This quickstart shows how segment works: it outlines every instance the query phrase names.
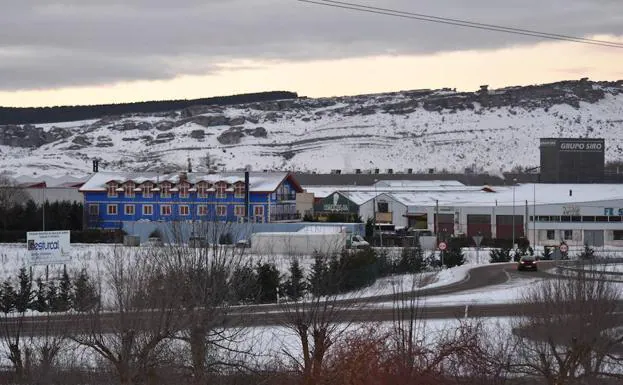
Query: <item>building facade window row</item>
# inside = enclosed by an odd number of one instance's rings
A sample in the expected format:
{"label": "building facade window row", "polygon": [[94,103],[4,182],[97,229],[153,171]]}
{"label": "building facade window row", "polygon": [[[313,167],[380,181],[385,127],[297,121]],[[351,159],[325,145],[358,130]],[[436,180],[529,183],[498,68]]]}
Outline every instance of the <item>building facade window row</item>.
{"label": "building facade window row", "polygon": [[[536,222],[566,222],[579,223],[584,222],[593,223],[597,222],[601,223],[614,222],[623,222],[623,216],[536,216]],[[530,216],[528,221],[533,222],[535,217]]]}
{"label": "building facade window row", "polygon": [[[186,205],[159,204],[160,216],[172,216],[174,211],[173,208],[177,207],[177,215],[184,216],[189,216],[194,213],[198,216],[207,216],[210,212],[209,207],[213,206],[215,215],[223,217],[228,216],[229,207],[233,207],[233,213],[235,217],[245,217],[245,205],[228,205],[224,204],[212,205],[198,204]],[[144,216],[149,216],[154,215],[154,204],[147,204],[139,205],[128,203],[122,204],[112,203],[105,204],[107,214],[112,216],[120,214],[119,207],[123,208],[123,215],[129,216],[133,216],[137,215],[136,206],[139,206],[140,213]],[[265,213],[264,205],[251,205],[252,216],[257,217],[263,217]],[[89,204],[88,211],[90,216],[98,216],[100,213],[100,204]]]}
{"label": "building facade window row", "polygon": [[196,198],[208,198],[212,193],[215,198],[221,199],[226,198],[231,194],[236,198],[244,198],[246,192],[244,182],[237,182],[231,185],[224,182],[219,182],[212,184],[205,182],[200,182],[194,185],[187,182],[183,182],[175,185],[169,182],[163,182],[157,185],[150,182],[146,182],[137,186],[134,182],[127,182],[121,185],[115,182],[109,182],[106,189],[108,198],[118,198],[122,192],[125,198],[135,198],[137,193],[141,194],[143,198],[152,198],[154,193],[159,194],[160,198],[170,198],[174,195],[182,199],[187,199],[191,197],[191,194],[196,194]]}

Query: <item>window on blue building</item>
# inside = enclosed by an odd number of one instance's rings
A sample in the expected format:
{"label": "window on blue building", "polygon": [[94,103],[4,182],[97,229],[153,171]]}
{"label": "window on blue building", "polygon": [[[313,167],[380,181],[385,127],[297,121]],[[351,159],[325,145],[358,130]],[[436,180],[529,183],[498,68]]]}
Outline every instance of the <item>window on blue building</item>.
{"label": "window on blue building", "polygon": [[245,215],[245,206],[243,205],[236,205],[235,208],[235,216],[238,217],[244,217]]}
{"label": "window on blue building", "polygon": [[187,183],[183,183],[178,186],[179,188],[179,197],[182,198],[188,198],[189,194],[189,186]]}
{"label": "window on blue building", "polygon": [[260,223],[264,221],[264,206],[254,206],[254,211],[253,209],[255,221],[256,222]]}
{"label": "window on blue building", "polygon": [[187,205],[180,205],[179,207],[179,211],[180,215],[184,216],[188,216],[190,213],[189,206]]}
{"label": "window on blue building", "polygon": [[201,216],[206,216],[208,213],[208,209],[207,205],[199,205],[197,211],[198,209],[198,215]]}
{"label": "window on blue building", "polygon": [[118,196],[117,189],[117,184],[113,182],[112,182],[108,184],[107,189],[107,196],[110,197],[116,197]]}
{"label": "window on blue building", "polygon": [[118,211],[118,208],[116,204],[108,204],[107,207],[107,211],[108,215],[117,215]]}
{"label": "window on blue building", "polygon": [[171,196],[171,186],[169,183],[165,182],[161,184],[161,197],[164,198],[170,198]]}
{"label": "window on blue building", "polygon": [[160,214],[163,216],[170,216],[172,211],[171,205],[163,205],[161,206],[160,207]]}
{"label": "window on blue building", "polygon": [[135,195],[134,188],[135,190],[135,184],[132,182],[127,182],[124,186],[124,196],[128,198],[133,198]]}
{"label": "window on blue building", "polygon": [[217,198],[225,198],[226,196],[226,194],[227,184],[223,182],[220,182],[215,185],[216,197]]}
{"label": "window on blue building", "polygon": [[196,186],[198,198],[207,198],[208,196],[209,184],[206,182],[199,182]]}
{"label": "window on blue building", "polygon": [[235,198],[244,198],[245,196],[245,184],[242,182],[238,182],[240,183],[236,183],[234,187],[234,194]]}
{"label": "window on blue building", "polygon": [[152,196],[152,184],[148,182],[142,186],[142,192],[143,198],[151,198]]}
{"label": "window on blue building", "polygon": [[216,208],[216,215],[222,217],[227,215],[227,206],[223,205],[217,205]]}
{"label": "window on blue building", "polygon": [[128,204],[124,205],[124,211],[125,215],[134,215],[135,213],[135,206],[132,204]]}
{"label": "window on blue building", "polygon": [[143,215],[153,215],[153,206],[151,205],[143,205],[142,211],[143,209]]}

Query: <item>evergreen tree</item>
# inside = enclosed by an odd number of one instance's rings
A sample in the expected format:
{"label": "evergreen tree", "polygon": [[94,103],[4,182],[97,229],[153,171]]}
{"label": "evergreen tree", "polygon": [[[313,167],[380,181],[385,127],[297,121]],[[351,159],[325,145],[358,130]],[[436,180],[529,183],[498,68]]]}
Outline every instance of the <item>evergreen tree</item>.
{"label": "evergreen tree", "polygon": [[416,273],[421,272],[424,266],[423,254],[418,241],[415,247],[408,247],[402,249],[401,257],[399,261],[397,269],[399,273]]}
{"label": "evergreen tree", "polygon": [[489,254],[490,256],[490,263],[503,263],[510,262],[512,258],[510,254],[511,249],[507,248],[503,248],[501,249],[492,249]]}
{"label": "evergreen tree", "polygon": [[252,302],[256,300],[258,293],[256,272],[250,265],[244,265],[236,268],[232,274],[232,277],[230,281],[231,294],[235,302]]}
{"label": "evergreen tree", "polygon": [[37,288],[33,304],[33,310],[41,312],[46,312],[49,310],[49,306],[47,292],[47,286],[45,282],[41,278],[37,278],[36,282]]}
{"label": "evergreen tree", "polygon": [[309,274],[308,279],[308,285],[311,292],[314,296],[321,296],[327,294],[327,282],[328,268],[325,260],[323,256],[318,253],[314,253],[314,263]]}
{"label": "evergreen tree", "polygon": [[289,276],[288,280],[285,285],[284,289],[285,293],[289,298],[293,300],[297,300],[303,297],[306,291],[306,283],[304,278],[304,274],[303,270],[300,266],[299,260],[295,258],[295,259],[291,261],[289,271]]}
{"label": "evergreen tree", "polygon": [[59,284],[56,306],[56,311],[63,312],[67,311],[71,309],[72,303],[72,284],[68,274],[66,270],[64,271]]}
{"label": "evergreen tree", "polygon": [[11,282],[8,279],[3,282],[2,287],[2,291],[0,297],[0,309],[3,313],[7,314],[11,312],[15,309],[16,295],[15,291]]}
{"label": "evergreen tree", "polygon": [[49,311],[53,312],[57,312],[62,311],[59,302],[58,287],[54,281],[51,281],[46,284],[47,288],[46,293],[46,303],[47,301]]}
{"label": "evergreen tree", "polygon": [[443,262],[446,267],[450,268],[463,265],[465,261],[465,257],[462,251],[460,240],[456,238],[451,238],[448,243],[448,248],[444,253]]}
{"label": "evergreen tree", "polygon": [[359,289],[370,285],[374,283],[378,276],[378,270],[376,254],[372,248],[358,250],[351,253],[345,252],[341,255],[339,272],[333,274],[334,284],[332,293],[339,292],[347,292]]}
{"label": "evergreen tree", "polygon": [[583,251],[580,254],[580,259],[593,259],[594,257],[594,253],[595,253],[594,249],[590,248],[588,244],[585,244],[584,247]]}
{"label": "evergreen tree", "polygon": [[257,302],[264,303],[276,302],[278,292],[280,285],[280,274],[274,263],[258,263],[256,268],[257,286],[259,289],[259,294]]}
{"label": "evergreen tree", "polygon": [[26,269],[27,268],[22,267],[19,271],[18,276],[18,290],[15,294],[15,308],[18,313],[24,313],[31,308],[33,298],[32,281],[30,276]]}
{"label": "evergreen tree", "polygon": [[370,241],[373,238],[374,234],[374,220],[373,218],[369,218],[366,220],[365,229],[365,236],[366,240]]}
{"label": "evergreen tree", "polygon": [[398,268],[396,263],[393,259],[389,257],[386,251],[382,250],[377,254],[377,259],[378,271],[379,277],[386,277],[394,274],[398,272]]}
{"label": "evergreen tree", "polygon": [[84,268],[75,280],[74,287],[73,307],[76,311],[85,312],[91,310],[97,306],[99,299],[95,286],[92,282],[86,270]]}

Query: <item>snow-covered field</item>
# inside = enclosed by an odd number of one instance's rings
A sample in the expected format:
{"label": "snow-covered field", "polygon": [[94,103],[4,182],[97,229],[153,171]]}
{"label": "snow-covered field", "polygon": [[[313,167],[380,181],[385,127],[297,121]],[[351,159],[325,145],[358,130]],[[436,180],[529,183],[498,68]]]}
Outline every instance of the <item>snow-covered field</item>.
{"label": "snow-covered field", "polygon": [[[339,297],[350,298],[354,296],[361,297],[389,294],[402,291],[410,291],[416,289],[437,287],[459,282],[465,279],[470,269],[479,264],[475,254],[466,250],[466,263],[462,266],[449,269],[429,271],[418,274],[401,275],[378,279],[372,286],[363,289],[355,294],[346,294]],[[83,269],[87,270],[91,276],[96,277],[104,270],[107,258],[115,252],[123,252],[130,256],[140,249],[118,245],[72,244],[71,259],[66,265],[68,272],[77,272]],[[14,278],[21,267],[30,267],[25,244],[1,244],[0,249],[0,279]],[[285,255],[270,256],[246,255],[242,257],[252,263],[261,262],[273,262],[282,274],[287,274],[292,257]],[[63,265],[52,265],[48,267],[50,278],[59,277],[63,270]],[[313,263],[312,256],[298,259],[306,275]],[[33,266],[33,278],[44,277],[45,273],[45,266]],[[488,263],[488,252],[487,259],[480,257],[480,264]]]}
{"label": "snow-covered field", "polygon": [[[340,295],[338,298],[362,298],[380,295],[389,295],[400,292],[434,288],[460,282],[466,279],[471,269],[477,266],[489,264],[489,249],[483,249],[478,252],[474,249],[464,249],[465,264],[457,267],[426,271],[418,274],[398,275],[379,279],[372,285],[357,292]],[[441,305],[503,303],[515,302],[520,297],[524,289],[538,283],[540,279],[528,276],[519,278],[508,274],[508,281],[503,284],[452,294],[422,298],[426,305]],[[115,245],[72,244],[71,259],[67,264],[67,269],[71,274],[86,269],[92,277],[99,277],[105,269],[107,261],[112,254],[119,251],[129,256],[142,249]],[[0,249],[0,279],[15,278],[20,267],[30,268],[25,244],[1,244]],[[274,263],[282,274],[287,275],[292,257],[286,255],[269,257],[254,255],[246,255],[242,258],[254,264],[261,261]],[[300,264],[306,275],[313,263],[313,257],[299,258]],[[63,269],[62,265],[49,266],[49,278],[59,277]],[[606,271],[623,272],[623,264],[599,265]],[[33,266],[33,278],[44,277],[46,271],[44,266]],[[613,249],[608,252],[620,251]]]}

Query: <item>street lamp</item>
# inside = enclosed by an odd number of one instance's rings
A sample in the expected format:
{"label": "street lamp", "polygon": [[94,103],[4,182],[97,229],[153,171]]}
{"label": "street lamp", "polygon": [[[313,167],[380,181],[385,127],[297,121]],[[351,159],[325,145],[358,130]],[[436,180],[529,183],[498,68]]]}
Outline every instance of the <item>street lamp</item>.
{"label": "street lamp", "polygon": [[517,181],[514,177],[513,182],[513,189],[512,187],[513,195],[513,206],[512,225],[512,246],[514,250],[515,246],[515,189],[516,181]]}
{"label": "street lamp", "polygon": [[[374,189],[375,193],[373,202],[374,204],[374,221],[375,231],[376,233],[377,223],[377,200],[378,196],[377,187],[378,179],[374,179]],[[382,236],[382,231],[379,231],[379,237],[380,247],[383,247]]]}

